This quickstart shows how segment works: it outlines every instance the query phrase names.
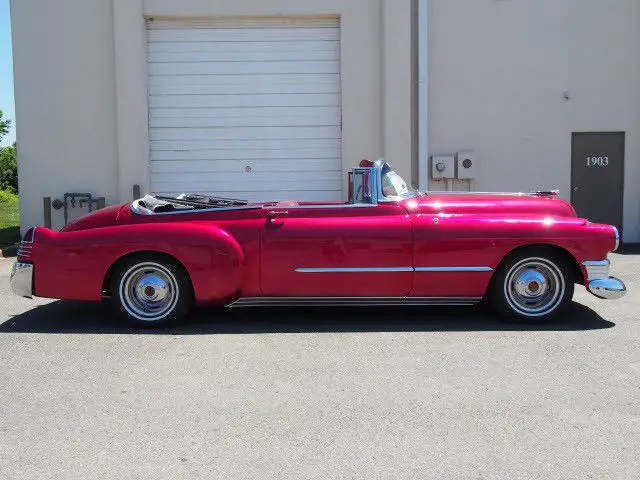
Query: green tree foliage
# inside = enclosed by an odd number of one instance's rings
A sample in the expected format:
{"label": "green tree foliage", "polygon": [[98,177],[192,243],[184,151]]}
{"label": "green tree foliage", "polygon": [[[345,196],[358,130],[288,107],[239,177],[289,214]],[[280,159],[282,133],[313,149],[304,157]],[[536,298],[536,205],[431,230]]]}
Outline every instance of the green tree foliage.
{"label": "green tree foliage", "polygon": [[8,147],[0,148],[0,190],[5,190],[14,193],[18,193],[18,181],[17,158],[17,150],[14,142],[14,145]]}
{"label": "green tree foliage", "polygon": [[0,139],[1,141],[3,137],[9,133],[11,125],[11,120],[3,120],[3,112],[4,111],[0,110]]}
{"label": "green tree foliage", "polygon": [[[17,193],[18,189],[17,162],[17,152],[15,142],[14,145],[2,148],[0,146],[0,190],[5,190],[13,193]],[[0,142],[4,136],[8,134],[11,126],[11,120],[3,120],[3,113],[0,109]]]}

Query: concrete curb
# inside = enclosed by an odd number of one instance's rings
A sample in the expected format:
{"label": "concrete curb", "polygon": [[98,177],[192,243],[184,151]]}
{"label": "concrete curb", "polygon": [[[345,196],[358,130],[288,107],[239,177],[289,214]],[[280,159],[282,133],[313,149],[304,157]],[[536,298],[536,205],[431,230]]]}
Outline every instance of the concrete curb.
{"label": "concrete curb", "polygon": [[16,244],[0,249],[0,258],[5,258],[16,257],[17,255],[18,248],[18,244]]}

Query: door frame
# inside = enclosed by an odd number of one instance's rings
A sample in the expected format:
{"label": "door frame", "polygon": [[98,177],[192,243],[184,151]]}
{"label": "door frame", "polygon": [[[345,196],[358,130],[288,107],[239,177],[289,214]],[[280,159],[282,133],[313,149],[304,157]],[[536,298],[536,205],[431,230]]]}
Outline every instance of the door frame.
{"label": "door frame", "polygon": [[571,178],[570,193],[570,199],[572,206],[574,202],[574,188],[575,182],[573,164],[576,138],[585,135],[622,135],[621,156],[621,174],[622,184],[619,192],[620,210],[620,218],[618,219],[618,223],[620,230],[620,237],[622,242],[622,235],[624,227],[623,221],[624,217],[624,201],[625,179],[626,134],[626,131],[583,131],[579,132],[572,132],[571,147],[570,174]]}

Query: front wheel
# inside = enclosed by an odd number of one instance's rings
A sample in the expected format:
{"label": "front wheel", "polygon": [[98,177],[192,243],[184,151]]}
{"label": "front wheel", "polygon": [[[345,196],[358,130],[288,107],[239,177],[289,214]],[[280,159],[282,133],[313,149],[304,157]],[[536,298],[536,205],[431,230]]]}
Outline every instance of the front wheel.
{"label": "front wheel", "polygon": [[514,320],[527,322],[548,320],[561,312],[571,301],[574,291],[574,279],[570,265],[564,257],[555,253],[540,249],[520,252],[513,255],[505,260],[496,273],[490,292],[492,303],[502,315]]}
{"label": "front wheel", "polygon": [[171,259],[153,255],[140,255],[123,262],[116,269],[112,278],[110,288],[112,301],[116,311],[122,319],[137,326],[145,327],[158,327],[177,323],[183,320],[191,306],[193,297],[190,280],[181,265]]}

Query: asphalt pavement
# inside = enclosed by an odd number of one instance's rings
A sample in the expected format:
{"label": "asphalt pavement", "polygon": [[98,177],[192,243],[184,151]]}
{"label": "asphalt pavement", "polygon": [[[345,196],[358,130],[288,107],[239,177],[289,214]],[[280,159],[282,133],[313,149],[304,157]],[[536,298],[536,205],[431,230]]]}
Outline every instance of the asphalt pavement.
{"label": "asphalt pavement", "polygon": [[503,323],[481,308],[266,308],[226,311],[206,309],[196,311],[189,326],[158,331],[131,330],[116,323],[103,305],[16,298],[9,293],[8,276],[11,259],[0,259],[0,479],[349,479],[640,479],[640,255],[612,255],[614,273],[626,282],[630,292],[622,301],[600,301],[578,286],[573,307],[558,323],[523,327]]}

